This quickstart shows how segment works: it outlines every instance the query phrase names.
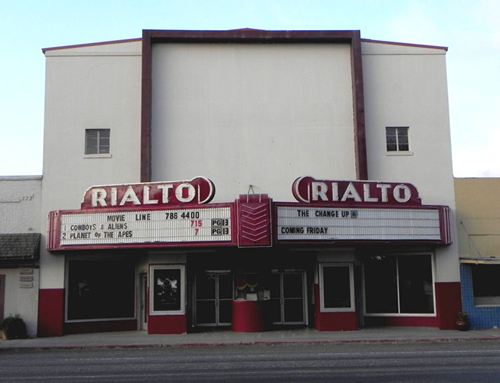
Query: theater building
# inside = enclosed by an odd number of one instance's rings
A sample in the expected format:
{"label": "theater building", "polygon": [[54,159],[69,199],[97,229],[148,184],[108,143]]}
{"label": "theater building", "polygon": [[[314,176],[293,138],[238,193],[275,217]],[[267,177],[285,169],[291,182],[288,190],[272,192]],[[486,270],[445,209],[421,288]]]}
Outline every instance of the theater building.
{"label": "theater building", "polygon": [[261,331],[272,328],[310,327],[326,331],[351,330],[374,325],[453,327],[457,312],[461,309],[459,259],[455,238],[455,204],[452,171],[444,47],[376,41],[361,38],[359,31],[269,31],[247,29],[227,31],[143,31],[142,38],[44,49],[46,60],[46,85],[42,234],[38,329],[41,336],[93,331],[145,329],[151,334],[231,329],[235,331]]}

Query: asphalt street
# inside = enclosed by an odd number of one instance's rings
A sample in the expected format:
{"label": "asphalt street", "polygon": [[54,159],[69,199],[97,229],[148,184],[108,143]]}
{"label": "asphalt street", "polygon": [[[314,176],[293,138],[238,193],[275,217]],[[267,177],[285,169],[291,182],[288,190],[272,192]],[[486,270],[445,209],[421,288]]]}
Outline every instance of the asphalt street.
{"label": "asphalt street", "polygon": [[465,342],[448,343],[382,344],[264,345],[187,347],[112,349],[32,350],[0,350],[0,382],[150,382],[241,382],[442,382],[500,382],[500,342]]}

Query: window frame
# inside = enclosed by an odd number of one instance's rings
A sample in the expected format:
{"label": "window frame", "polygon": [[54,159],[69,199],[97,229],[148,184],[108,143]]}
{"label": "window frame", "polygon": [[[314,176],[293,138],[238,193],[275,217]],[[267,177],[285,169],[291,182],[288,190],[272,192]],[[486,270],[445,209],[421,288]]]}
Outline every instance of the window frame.
{"label": "window frame", "polygon": [[[366,306],[367,302],[366,297],[366,290],[365,280],[366,276],[365,271],[365,262],[363,262],[362,269],[362,287],[363,309],[363,316],[370,317],[416,317],[414,316],[423,317],[434,317],[437,315],[436,306],[436,291],[435,258],[434,254],[429,252],[423,253],[404,253],[392,254],[384,253],[379,255],[396,257],[396,274],[397,296],[397,302],[398,312],[392,313],[368,313]],[[410,256],[413,255],[418,256],[429,256],[430,258],[431,267],[433,306],[433,313],[401,313],[400,290],[399,283],[400,285],[399,270],[399,257]]]}
{"label": "window frame", "polygon": [[[85,129],[84,136],[84,156],[87,158],[104,158],[111,157],[111,129],[107,128],[89,128]],[[97,152],[95,153],[87,153],[87,149],[88,147],[87,143],[90,132],[95,132],[93,131],[97,132],[96,142],[96,146]],[[108,152],[100,152],[101,135],[103,131],[108,131]]]}
{"label": "window frame", "polygon": [[[319,263],[319,285],[320,307],[320,312],[355,312],[356,310],[355,302],[354,279],[354,265],[351,263]],[[325,307],[324,296],[325,296],[324,289],[325,285],[324,280],[324,273],[323,269],[326,267],[346,267],[346,265],[349,269],[350,298],[350,307],[341,307],[337,308]]]}
{"label": "window frame", "polygon": [[[387,155],[412,155],[411,147],[409,142],[410,140],[409,126],[385,126],[385,150]],[[396,150],[388,150],[388,137],[389,129],[395,129],[396,146]],[[402,129],[406,130],[406,135],[408,150],[400,150],[400,133],[399,133]]]}
{"label": "window frame", "polygon": [[[185,292],[186,288],[186,284],[185,265],[177,264],[159,264],[155,265],[150,265],[149,270],[148,286],[149,290],[149,316],[170,315],[185,315],[186,311],[186,296]],[[155,291],[153,283],[156,270],[180,270],[180,308],[177,310],[156,310],[155,307],[154,295]]]}
{"label": "window frame", "polygon": [[[122,321],[128,321],[137,319],[137,304],[138,306],[136,289],[137,283],[137,269],[138,268],[134,267],[134,279],[133,286],[134,284],[133,305],[133,316],[129,317],[120,317],[100,318],[78,319],[69,319],[69,293],[70,289],[69,272],[70,274],[69,265],[72,262],[87,262],[97,261],[94,259],[85,259],[78,257],[67,257],[65,264],[65,278],[64,285],[65,289],[64,296],[64,322],[69,324],[74,323],[97,322]],[[112,261],[117,261],[107,256],[99,260],[103,262]]]}

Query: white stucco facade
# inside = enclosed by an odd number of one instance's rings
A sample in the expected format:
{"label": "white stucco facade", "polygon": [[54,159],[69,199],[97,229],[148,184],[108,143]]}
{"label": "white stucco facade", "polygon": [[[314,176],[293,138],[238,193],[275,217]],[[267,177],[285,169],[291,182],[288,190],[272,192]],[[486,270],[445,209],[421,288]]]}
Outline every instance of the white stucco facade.
{"label": "white stucco facade", "polygon": [[[362,42],[367,154],[369,178],[375,180],[403,180],[414,184],[418,189],[421,197],[425,204],[448,205],[452,211],[452,222],[454,222],[455,200],[451,150],[446,69],[446,50],[438,48],[407,46],[374,42]],[[449,247],[436,249],[436,279],[443,282],[459,280],[458,248],[455,239]],[[387,126],[409,126],[409,153],[387,153],[385,146],[385,130]],[[455,238],[455,224],[451,235]]]}
{"label": "white stucco facade", "polygon": [[[140,131],[141,41],[128,41],[123,43],[95,45],[66,49],[51,49],[46,51],[46,72],[44,158],[43,200],[41,218],[42,233],[48,232],[48,213],[54,210],[79,208],[84,191],[91,185],[130,182],[138,182],[140,177]],[[62,288],[64,284],[64,257],[50,254],[46,250],[46,237],[43,235],[41,261],[41,288]],[[84,155],[85,129],[103,129],[110,129],[110,155]]]}
{"label": "white stucco facade", "polygon": [[215,202],[230,201],[240,194],[246,194],[251,184],[255,193],[267,193],[277,200],[292,201],[291,184],[296,177],[309,174],[322,178],[355,179],[355,167],[352,81],[350,45],[346,44],[277,44],[163,44],[153,49],[152,140],[152,180],[185,179],[205,174],[219,186]]}

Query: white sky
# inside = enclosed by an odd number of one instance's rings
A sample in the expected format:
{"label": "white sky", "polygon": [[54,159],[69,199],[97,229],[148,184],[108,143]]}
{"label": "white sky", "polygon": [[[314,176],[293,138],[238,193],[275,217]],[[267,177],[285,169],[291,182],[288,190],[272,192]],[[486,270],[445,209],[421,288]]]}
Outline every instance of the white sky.
{"label": "white sky", "polygon": [[142,29],[233,29],[240,28],[277,29],[360,29],[362,38],[444,46],[450,47],[447,56],[448,80],[454,171],[456,177],[500,177],[500,114],[500,0],[273,0],[85,0],[16,0],[0,0],[0,44],[2,51],[0,62],[0,175],[42,174],[44,86],[44,57],[40,48],[47,47],[141,37]]}

